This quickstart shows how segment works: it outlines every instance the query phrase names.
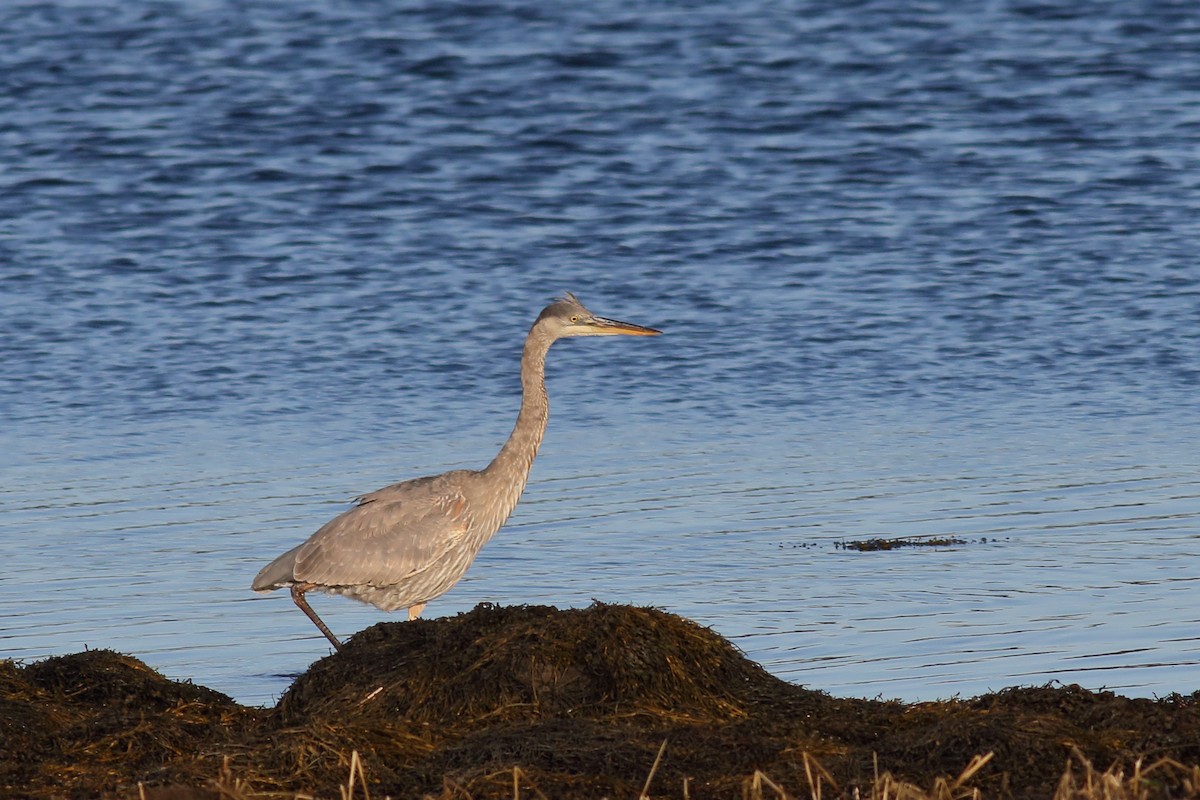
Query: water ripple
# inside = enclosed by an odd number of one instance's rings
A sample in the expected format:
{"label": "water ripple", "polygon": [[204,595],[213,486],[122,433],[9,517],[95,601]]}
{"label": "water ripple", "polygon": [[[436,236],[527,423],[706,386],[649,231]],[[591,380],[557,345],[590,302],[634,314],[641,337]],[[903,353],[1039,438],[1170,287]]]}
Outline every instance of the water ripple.
{"label": "water ripple", "polygon": [[[584,603],[595,597],[662,605],[715,626],[780,675],[835,691],[923,698],[1056,678],[1143,694],[1196,688],[1196,388],[1200,378],[1200,276],[1197,272],[1200,25],[1187,8],[1165,4],[740,3],[648,8],[621,0],[572,7],[523,2],[306,4],[95,2],[5,4],[0,10],[0,463],[0,634],[7,655],[30,658],[97,645],[129,650],[168,671],[261,702],[321,647],[285,599],[249,596],[244,586],[262,561],[312,530],[355,494],[406,476],[484,462],[509,429],[520,391],[514,367],[527,322],[550,294],[572,288],[599,310],[667,329],[653,344],[563,343],[549,365],[555,416],[525,504],[461,586],[434,610],[447,614],[478,601]],[[963,536],[970,545],[931,552],[845,553],[835,543],[873,535]],[[331,601],[323,612],[343,632],[377,621],[378,613]]]}

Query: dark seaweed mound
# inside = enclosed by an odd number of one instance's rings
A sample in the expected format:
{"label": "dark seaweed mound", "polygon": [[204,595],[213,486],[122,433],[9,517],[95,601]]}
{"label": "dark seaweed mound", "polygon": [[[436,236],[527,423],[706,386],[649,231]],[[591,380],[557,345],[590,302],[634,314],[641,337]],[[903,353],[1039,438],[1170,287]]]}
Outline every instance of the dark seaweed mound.
{"label": "dark seaweed mound", "polygon": [[1072,686],[1011,689],[969,700],[914,704],[832,697],[775,679],[715,633],[679,617],[652,609],[597,604],[582,610],[484,605],[454,618],[378,624],[353,637],[340,652],[317,662],[293,684],[274,709],[245,708],[213,690],[165,679],[133,657],[95,650],[22,666],[0,661],[0,794],[27,797],[121,796],[166,798],[248,796],[254,792],[306,792],[335,799],[348,780],[352,752],[360,755],[371,796],[513,798],[515,778],[529,797],[638,797],[663,743],[668,742],[650,787],[652,796],[697,798],[739,796],[758,771],[795,796],[808,796],[814,776],[823,782],[822,797],[865,795],[882,771],[930,790],[939,778],[954,779],[976,755],[995,754],[968,783],[985,797],[1052,798],[1069,758],[1104,768],[1173,759],[1152,777],[1174,796],[1195,797],[1198,771],[1181,766],[1200,763],[1200,693],[1155,700],[1131,699]]}

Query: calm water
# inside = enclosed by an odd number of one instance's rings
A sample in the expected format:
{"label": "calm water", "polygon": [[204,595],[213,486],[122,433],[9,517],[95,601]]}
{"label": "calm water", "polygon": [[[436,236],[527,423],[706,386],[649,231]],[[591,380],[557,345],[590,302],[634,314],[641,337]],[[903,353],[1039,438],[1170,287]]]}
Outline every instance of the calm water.
{"label": "calm water", "polygon": [[[526,326],[552,294],[573,289],[597,312],[666,329],[660,339],[565,341],[550,354],[551,429],[523,503],[465,580],[426,614],[454,614],[482,601],[580,606],[597,599],[660,606],[712,626],[781,677],[838,694],[927,699],[1058,680],[1145,696],[1200,690],[1200,34],[1193,3],[683,3],[127,2],[99,1],[0,5],[0,655],[28,659],[104,646],[135,654],[172,677],[192,679],[252,703],[270,703],[328,644],[283,594],[250,594],[253,574],[364,492],[403,478],[487,462],[510,430],[519,398],[516,363]],[[864,554],[839,549],[842,540],[928,534],[962,537],[964,546]],[[315,607],[342,636],[389,616],[345,599],[316,597]]]}

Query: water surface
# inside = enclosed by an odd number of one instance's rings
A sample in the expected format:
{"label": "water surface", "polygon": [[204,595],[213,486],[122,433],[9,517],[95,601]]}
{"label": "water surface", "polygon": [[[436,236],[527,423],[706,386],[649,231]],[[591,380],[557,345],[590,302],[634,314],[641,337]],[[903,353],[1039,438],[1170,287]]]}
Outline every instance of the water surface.
{"label": "water surface", "polygon": [[[253,573],[365,492],[399,479],[487,462],[509,432],[519,399],[519,340],[544,302],[569,288],[598,312],[665,329],[659,339],[565,341],[550,354],[551,427],[523,503],[465,580],[426,612],[450,615],[480,602],[585,605],[594,599],[655,605],[709,624],[781,677],[835,693],[925,699],[1056,680],[1147,696],[1200,689],[1200,501],[1196,395],[1200,377],[1200,191],[1200,17],[1172,4],[747,3],[648,7],[616,0],[575,8],[543,3],[116,2],[7,4],[0,12],[0,578],[0,654],[25,659],[108,646],[251,703],[269,702],[328,645],[285,595],[251,595]],[[919,535],[958,536],[960,546],[859,554],[836,545],[857,538]],[[314,601],[341,636],[388,617],[340,598]]]}

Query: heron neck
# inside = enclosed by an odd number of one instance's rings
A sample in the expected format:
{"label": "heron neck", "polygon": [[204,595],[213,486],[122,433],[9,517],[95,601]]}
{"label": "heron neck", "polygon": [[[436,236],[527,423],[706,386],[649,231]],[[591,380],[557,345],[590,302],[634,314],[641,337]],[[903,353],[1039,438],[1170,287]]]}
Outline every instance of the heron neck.
{"label": "heron neck", "polygon": [[523,490],[546,429],[549,411],[548,397],[545,385],[545,358],[553,340],[543,336],[536,328],[531,330],[525,342],[521,365],[522,397],[520,411],[512,433],[499,453],[482,473],[496,489],[494,496],[497,500],[496,510],[501,525],[515,507]]}

